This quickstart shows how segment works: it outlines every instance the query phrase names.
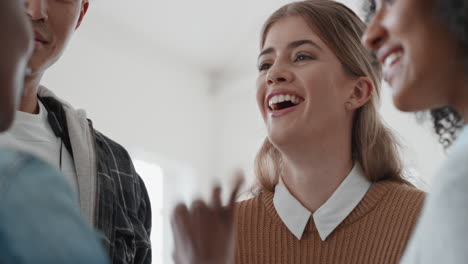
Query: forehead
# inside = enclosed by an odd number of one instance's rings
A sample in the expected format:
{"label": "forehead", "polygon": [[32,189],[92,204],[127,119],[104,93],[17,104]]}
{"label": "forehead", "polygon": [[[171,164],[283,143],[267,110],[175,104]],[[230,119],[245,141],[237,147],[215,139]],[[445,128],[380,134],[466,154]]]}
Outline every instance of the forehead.
{"label": "forehead", "polygon": [[319,36],[316,32],[302,17],[298,16],[292,16],[283,18],[273,24],[268,31],[265,40],[264,47],[284,48],[293,41],[302,40],[312,40],[322,47],[324,46],[323,42],[321,41]]}

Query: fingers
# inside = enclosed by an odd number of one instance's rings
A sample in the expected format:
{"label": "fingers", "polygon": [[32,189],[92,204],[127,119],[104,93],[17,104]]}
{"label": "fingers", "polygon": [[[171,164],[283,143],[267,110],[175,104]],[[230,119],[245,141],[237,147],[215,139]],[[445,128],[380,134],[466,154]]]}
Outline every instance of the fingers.
{"label": "fingers", "polygon": [[228,207],[233,207],[236,201],[238,194],[238,193],[244,182],[244,175],[242,171],[238,171],[235,173],[234,180],[234,187],[231,193],[230,199],[229,200]]}
{"label": "fingers", "polygon": [[189,218],[189,213],[188,209],[186,205],[182,203],[178,203],[180,204],[177,204],[174,210],[173,209],[172,219],[171,219],[174,224],[180,224],[180,222],[184,220]]}
{"label": "fingers", "polygon": [[222,207],[221,192],[221,187],[218,185],[216,185],[213,190],[212,193],[211,203],[213,208],[216,209],[218,209]]}
{"label": "fingers", "polygon": [[191,234],[189,222],[190,222],[190,214],[186,205],[181,203],[175,207],[171,219],[171,225],[175,236],[175,240],[181,238],[178,236],[182,235],[182,236]]}
{"label": "fingers", "polygon": [[184,263],[180,260],[190,251],[190,247],[193,240],[193,236],[192,229],[190,223],[191,222],[189,210],[185,204],[180,203],[174,208],[171,218],[171,224],[173,233],[174,241],[174,246],[173,257],[176,264]]}

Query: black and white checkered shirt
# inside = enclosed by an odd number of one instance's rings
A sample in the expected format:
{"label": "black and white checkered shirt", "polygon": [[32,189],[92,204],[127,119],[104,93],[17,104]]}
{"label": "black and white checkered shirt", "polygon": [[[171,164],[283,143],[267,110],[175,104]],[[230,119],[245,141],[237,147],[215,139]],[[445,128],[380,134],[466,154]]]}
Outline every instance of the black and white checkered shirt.
{"label": "black and white checkered shirt", "polygon": [[[150,241],[151,223],[151,208],[148,193],[142,180],[136,172],[128,152],[120,145],[94,129],[91,120],[87,120],[93,135],[95,152],[97,161],[97,170],[96,193],[94,224],[103,236],[103,243],[113,264],[151,264],[151,245]],[[43,97],[42,102],[48,105],[49,112],[55,112],[61,127],[64,131],[62,139],[67,150],[73,155],[79,154],[71,147],[67,122],[61,102],[52,97]],[[84,146],[88,149],[94,146]]]}
{"label": "black and white checkered shirt", "polygon": [[142,180],[135,170],[129,155],[123,147],[96,131],[95,134],[96,149],[98,160],[97,208],[97,228],[103,232],[104,236],[104,245],[111,257],[112,263],[117,264],[125,264],[129,263],[140,264],[147,264],[151,263],[151,246],[150,242],[151,220],[151,209],[148,195],[144,184]]}

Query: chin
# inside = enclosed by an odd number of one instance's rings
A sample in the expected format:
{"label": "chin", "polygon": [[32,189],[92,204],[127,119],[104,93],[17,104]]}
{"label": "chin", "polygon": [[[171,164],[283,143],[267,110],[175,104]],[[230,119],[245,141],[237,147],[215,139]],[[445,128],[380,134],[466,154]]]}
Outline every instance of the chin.
{"label": "chin", "polygon": [[271,132],[268,134],[268,138],[271,143],[277,148],[281,148],[283,146],[288,144],[291,138],[290,136],[286,135],[287,134],[283,132],[285,131],[279,132],[280,131],[274,132],[269,131]]}
{"label": "chin", "polygon": [[393,103],[398,110],[405,112],[413,112],[418,111],[420,110],[416,110],[416,108],[412,106],[413,105],[409,102],[406,102],[400,98],[397,98],[393,97]]}
{"label": "chin", "polygon": [[304,135],[303,135],[296,133],[293,134],[289,132],[291,131],[282,130],[282,131],[271,132],[267,135],[269,140],[278,150],[295,149],[304,143]]}
{"label": "chin", "polygon": [[392,86],[393,91],[392,98],[394,106],[399,110],[405,112],[415,112],[425,110],[420,101],[422,97],[415,93],[416,87],[413,85],[404,85],[396,84],[393,88]]}

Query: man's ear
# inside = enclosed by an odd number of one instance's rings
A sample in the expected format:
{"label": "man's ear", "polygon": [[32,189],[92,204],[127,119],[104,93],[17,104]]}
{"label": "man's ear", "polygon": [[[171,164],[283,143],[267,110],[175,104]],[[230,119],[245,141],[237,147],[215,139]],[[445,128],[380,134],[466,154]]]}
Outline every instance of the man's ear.
{"label": "man's ear", "polygon": [[89,5],[89,1],[87,0],[83,0],[82,5],[81,3],[81,8],[79,18],[76,26],[75,29],[76,31],[80,26],[82,21],[87,12]]}
{"label": "man's ear", "polygon": [[356,82],[346,103],[345,106],[348,111],[352,111],[361,107],[367,103],[371,98],[374,91],[374,88],[372,83],[368,77],[360,77],[360,78],[356,80]]}

